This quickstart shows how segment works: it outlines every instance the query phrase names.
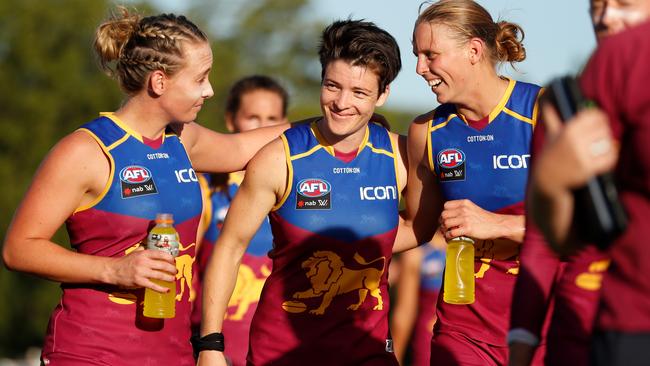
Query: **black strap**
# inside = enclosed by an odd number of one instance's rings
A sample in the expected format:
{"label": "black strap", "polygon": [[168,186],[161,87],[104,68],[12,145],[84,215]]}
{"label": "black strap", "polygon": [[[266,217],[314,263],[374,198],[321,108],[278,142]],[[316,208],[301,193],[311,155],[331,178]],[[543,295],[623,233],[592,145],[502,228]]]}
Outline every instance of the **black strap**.
{"label": "black strap", "polygon": [[200,337],[196,334],[192,336],[191,341],[194,350],[194,354],[198,357],[198,353],[204,350],[214,350],[224,352],[225,348],[225,344],[224,335],[221,333],[212,333],[205,336]]}

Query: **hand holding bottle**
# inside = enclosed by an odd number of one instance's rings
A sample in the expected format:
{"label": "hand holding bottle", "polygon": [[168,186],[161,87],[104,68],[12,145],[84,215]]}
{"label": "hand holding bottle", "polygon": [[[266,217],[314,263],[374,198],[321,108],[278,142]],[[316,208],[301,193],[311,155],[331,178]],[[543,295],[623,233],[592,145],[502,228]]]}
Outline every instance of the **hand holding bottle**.
{"label": "hand holding bottle", "polygon": [[[176,284],[175,278],[170,281],[166,281],[152,277],[151,281],[162,288],[166,288],[169,290],[165,292],[154,291],[148,288],[145,289],[144,308],[143,314],[147,317],[154,318],[172,318],[175,316]],[[156,225],[149,233],[147,239],[147,251],[151,251],[155,252],[160,251],[172,256],[177,257],[179,250],[179,239],[178,234],[173,226],[173,219],[171,214],[158,214],[156,218]]]}
{"label": "hand holding bottle", "polygon": [[167,253],[160,251],[148,251],[141,247],[120,258],[115,259],[111,258],[111,265],[107,267],[103,282],[113,284],[123,288],[148,288],[160,292],[166,292],[167,288],[159,285],[151,280],[171,281],[175,280],[175,276],[177,271],[175,266],[174,257]]}

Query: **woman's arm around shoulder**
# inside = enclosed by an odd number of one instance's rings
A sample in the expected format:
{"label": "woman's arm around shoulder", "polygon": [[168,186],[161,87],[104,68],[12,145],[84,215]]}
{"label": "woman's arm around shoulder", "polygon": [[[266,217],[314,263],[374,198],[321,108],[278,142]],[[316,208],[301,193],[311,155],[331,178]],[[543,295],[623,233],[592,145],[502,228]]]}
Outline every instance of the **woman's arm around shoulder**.
{"label": "woman's arm around shoulder", "polygon": [[285,130],[289,128],[290,124],[284,124],[256,129],[244,132],[229,134],[219,133],[193,122],[177,128],[195,170],[203,172],[230,172],[243,170],[254,155],[266,144],[276,138]]}

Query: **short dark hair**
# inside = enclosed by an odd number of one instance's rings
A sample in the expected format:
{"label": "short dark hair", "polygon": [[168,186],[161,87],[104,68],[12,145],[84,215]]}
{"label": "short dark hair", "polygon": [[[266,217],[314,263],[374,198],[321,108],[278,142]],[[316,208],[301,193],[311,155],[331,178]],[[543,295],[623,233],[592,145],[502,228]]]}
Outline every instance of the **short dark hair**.
{"label": "short dark hair", "polygon": [[282,99],[282,113],[284,118],[287,114],[289,99],[287,91],[276,81],[272,78],[264,75],[253,75],[251,76],[245,77],[235,82],[230,89],[226,101],[225,112],[233,115],[236,114],[240,107],[242,96],[247,93],[258,90],[266,90],[277,94]]}
{"label": "short dark hair", "polygon": [[401,68],[401,60],[399,47],[395,39],[390,34],[373,23],[362,20],[348,20],[335,21],[324,29],[319,50],[320,61],[322,68],[321,78],[323,78],[327,67],[330,62],[340,59],[356,66],[366,66],[375,71],[379,77],[379,94],[383,93],[388,85],[394,80]]}

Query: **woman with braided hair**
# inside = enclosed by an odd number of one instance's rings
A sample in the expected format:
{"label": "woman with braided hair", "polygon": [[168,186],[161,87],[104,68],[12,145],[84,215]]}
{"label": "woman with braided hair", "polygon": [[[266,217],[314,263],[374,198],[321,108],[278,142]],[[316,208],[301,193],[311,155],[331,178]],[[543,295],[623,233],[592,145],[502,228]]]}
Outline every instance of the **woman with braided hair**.
{"label": "woman with braided hair", "polygon": [[[128,98],[117,111],[103,114],[62,139],[50,152],[39,169],[8,230],[3,249],[3,259],[8,268],[33,274],[62,283],[63,295],[50,320],[42,355],[44,365],[131,365],[157,364],[192,365],[194,361],[190,344],[191,270],[195,255],[197,230],[201,213],[201,194],[194,169],[207,172],[228,172],[241,170],[258,149],[286,128],[279,126],[237,134],[219,134],[193,123],[204,101],[214,94],[208,78],[213,59],[206,35],[185,17],[169,14],[141,17],[121,8],[120,13],[99,26],[94,44],[102,67],[116,78]],[[180,240],[180,254],[175,258],[162,251],[142,250],[141,245],[151,227],[156,213],[172,212]],[[176,281],[176,318],[161,320],[142,317],[143,287],[160,292],[168,291],[151,280]],[[65,221],[73,250],[65,249],[51,241],[53,234]]]}

